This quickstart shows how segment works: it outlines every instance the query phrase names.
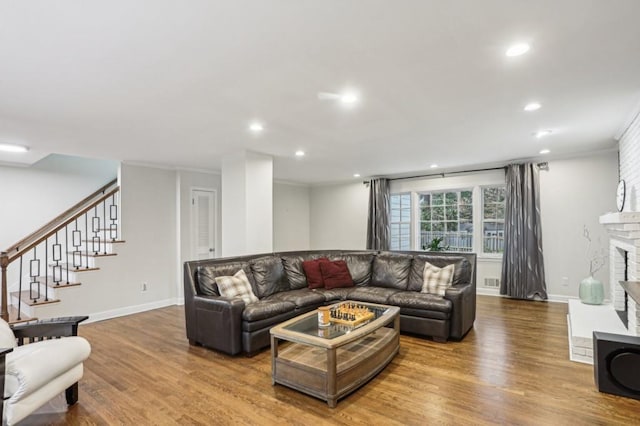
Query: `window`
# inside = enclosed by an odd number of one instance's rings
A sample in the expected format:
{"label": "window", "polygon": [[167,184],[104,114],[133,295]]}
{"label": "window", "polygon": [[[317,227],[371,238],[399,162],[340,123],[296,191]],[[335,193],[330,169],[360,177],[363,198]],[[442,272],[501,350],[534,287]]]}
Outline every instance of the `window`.
{"label": "window", "polygon": [[471,252],[473,248],[473,203],[472,190],[420,193],[419,198],[420,240],[419,248],[428,249],[436,237],[443,240],[439,245],[449,251]]}
{"label": "window", "polygon": [[482,235],[484,253],[503,253],[504,247],[504,230],[505,208],[505,202],[506,190],[504,186],[499,186],[495,187],[486,187],[482,189],[482,202],[483,206],[482,223],[483,234]]}
{"label": "window", "polygon": [[403,194],[392,194],[390,197],[390,250],[411,250],[411,242],[411,194],[407,193]]}

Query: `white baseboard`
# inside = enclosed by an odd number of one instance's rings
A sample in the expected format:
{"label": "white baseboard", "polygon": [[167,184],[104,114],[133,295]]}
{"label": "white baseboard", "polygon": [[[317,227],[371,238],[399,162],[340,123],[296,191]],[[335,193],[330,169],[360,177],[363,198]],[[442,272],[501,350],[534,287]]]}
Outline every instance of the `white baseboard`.
{"label": "white baseboard", "polygon": [[[499,293],[499,289],[488,288],[476,287],[476,294],[481,295],[491,296],[498,297],[508,297]],[[570,296],[562,295],[548,295],[548,299],[545,301],[549,302],[562,303],[567,303]]]}
{"label": "white baseboard", "polygon": [[[143,304],[119,308],[111,310],[94,313],[89,315],[89,319],[83,324],[90,323],[110,319],[142,312],[174,305],[179,305],[179,299],[171,298]],[[184,302],[182,299],[182,305]]]}

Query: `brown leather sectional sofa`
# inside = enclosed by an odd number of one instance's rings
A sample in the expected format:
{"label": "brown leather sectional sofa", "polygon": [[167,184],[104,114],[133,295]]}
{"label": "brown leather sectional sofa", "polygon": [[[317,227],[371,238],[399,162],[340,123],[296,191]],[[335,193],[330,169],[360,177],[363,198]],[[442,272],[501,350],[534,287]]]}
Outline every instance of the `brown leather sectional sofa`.
{"label": "brown leather sectional sofa", "polygon": [[[270,345],[269,330],[274,325],[323,305],[350,300],[400,306],[400,331],[430,337],[437,341],[461,340],[474,324],[476,309],[476,255],[472,253],[350,251],[318,251],[288,252],[184,262],[184,285],[186,328],[188,340],[193,345],[201,345],[233,355],[242,352],[252,354]],[[355,287],[327,289],[309,289],[301,262],[321,257],[345,261],[354,282]],[[240,298],[229,299],[219,295],[215,277],[236,274],[240,269],[244,270],[255,294],[260,300],[247,306]],[[455,264],[453,284],[443,297],[421,292],[425,260],[439,267]]]}

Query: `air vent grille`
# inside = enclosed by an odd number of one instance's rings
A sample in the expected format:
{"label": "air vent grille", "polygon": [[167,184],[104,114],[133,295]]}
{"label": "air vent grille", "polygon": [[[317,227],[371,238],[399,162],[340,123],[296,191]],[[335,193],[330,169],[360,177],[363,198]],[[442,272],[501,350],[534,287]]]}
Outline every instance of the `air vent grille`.
{"label": "air vent grille", "polygon": [[500,286],[500,279],[498,278],[485,278],[484,281],[484,285],[485,287],[494,288],[499,288]]}

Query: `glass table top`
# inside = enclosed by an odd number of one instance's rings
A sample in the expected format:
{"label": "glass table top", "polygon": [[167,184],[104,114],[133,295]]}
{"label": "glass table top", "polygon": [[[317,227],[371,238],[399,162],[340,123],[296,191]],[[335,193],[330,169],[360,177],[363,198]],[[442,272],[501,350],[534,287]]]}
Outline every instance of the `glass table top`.
{"label": "glass table top", "polygon": [[[327,339],[331,339],[348,334],[354,330],[363,326],[385,315],[389,309],[377,306],[369,305],[365,303],[354,303],[358,306],[364,307],[373,313],[373,317],[367,321],[355,325],[351,325],[332,322],[329,326],[319,326],[317,311],[315,311],[315,315],[310,315],[284,327],[283,329]],[[340,304],[332,306],[332,310],[339,306],[350,302],[344,302]]]}

